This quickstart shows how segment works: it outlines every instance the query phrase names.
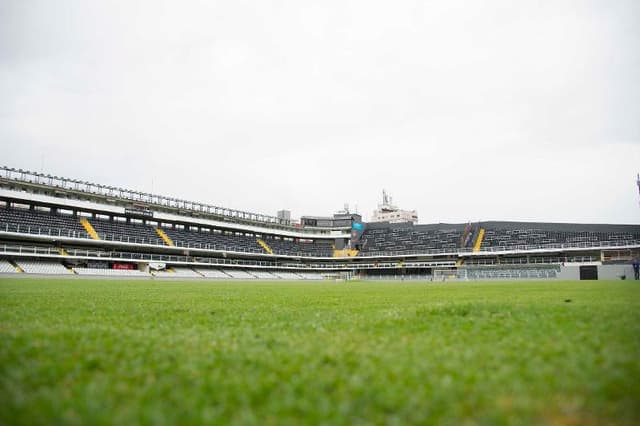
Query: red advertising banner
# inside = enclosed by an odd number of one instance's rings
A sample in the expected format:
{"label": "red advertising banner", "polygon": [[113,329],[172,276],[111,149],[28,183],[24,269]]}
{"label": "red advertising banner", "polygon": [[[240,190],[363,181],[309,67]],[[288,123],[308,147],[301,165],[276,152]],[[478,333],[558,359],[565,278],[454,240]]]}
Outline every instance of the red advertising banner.
{"label": "red advertising banner", "polygon": [[112,265],[112,269],[129,270],[133,270],[135,269],[135,265],[131,264],[121,263],[113,263]]}

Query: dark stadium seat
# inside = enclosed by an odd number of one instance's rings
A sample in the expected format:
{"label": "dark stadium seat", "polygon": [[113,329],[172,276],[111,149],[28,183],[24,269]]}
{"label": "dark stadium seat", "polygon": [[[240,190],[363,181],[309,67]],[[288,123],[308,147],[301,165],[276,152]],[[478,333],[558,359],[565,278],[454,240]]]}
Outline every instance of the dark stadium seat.
{"label": "dark stadium seat", "polygon": [[369,225],[360,240],[360,255],[374,254],[378,252],[401,252],[399,253],[445,251],[454,252],[458,249],[464,230],[465,225],[457,225],[441,224],[437,225],[383,224],[376,224],[375,226]]}
{"label": "dark stadium seat", "polygon": [[121,241],[135,243],[145,244],[164,245],[164,241],[157,234],[154,227],[143,224],[112,221],[105,219],[95,219],[93,218],[88,220],[92,225],[102,240],[113,241]]}
{"label": "dark stadium seat", "polygon": [[17,232],[37,234],[46,234],[88,238],[86,232],[79,222],[78,217],[65,214],[54,214],[47,212],[17,208],[2,208],[0,211],[0,230],[6,230],[12,232]]}
{"label": "dark stadium seat", "polygon": [[507,249],[543,246],[590,246],[604,243],[621,245],[627,242],[640,241],[640,230],[638,226],[634,229],[624,225],[592,225],[570,224],[538,223],[506,222],[487,222],[482,224],[485,231],[482,247],[484,249],[509,248]]}

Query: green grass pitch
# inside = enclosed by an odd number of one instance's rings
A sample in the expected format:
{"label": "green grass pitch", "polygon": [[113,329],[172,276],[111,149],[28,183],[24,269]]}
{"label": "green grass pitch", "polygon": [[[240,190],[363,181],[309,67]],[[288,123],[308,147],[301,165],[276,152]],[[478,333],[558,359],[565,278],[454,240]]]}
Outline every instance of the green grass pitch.
{"label": "green grass pitch", "polygon": [[535,424],[640,424],[640,283],[636,282],[363,283],[207,282],[27,279],[0,279],[0,424],[217,424]]}

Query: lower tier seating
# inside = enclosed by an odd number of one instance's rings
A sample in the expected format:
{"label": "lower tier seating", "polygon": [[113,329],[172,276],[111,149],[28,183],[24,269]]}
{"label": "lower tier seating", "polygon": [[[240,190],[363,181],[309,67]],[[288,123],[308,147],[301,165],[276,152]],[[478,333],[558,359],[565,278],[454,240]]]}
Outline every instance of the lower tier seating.
{"label": "lower tier seating", "polygon": [[160,278],[202,278],[203,276],[190,268],[182,267],[175,267],[168,270],[163,270],[155,272],[153,276]]}
{"label": "lower tier seating", "polygon": [[267,271],[257,271],[253,270],[249,272],[254,276],[259,279],[265,279],[269,280],[276,279],[280,279],[277,276]]}
{"label": "lower tier seating", "polygon": [[5,260],[0,260],[0,273],[19,273],[16,269],[12,264]]}
{"label": "lower tier seating", "polygon": [[300,280],[301,276],[295,273],[291,272],[282,271],[278,271],[273,273],[282,279],[287,280]]}
{"label": "lower tier seating", "polygon": [[457,271],[457,278],[473,280],[478,280],[513,279],[543,279],[556,278],[557,274],[560,270],[560,266],[555,266],[548,268],[466,268],[462,268]]}
{"label": "lower tier seating", "polygon": [[239,279],[255,279],[255,277],[246,271],[245,270],[237,269],[228,269],[224,271],[229,277]]}
{"label": "lower tier seating", "polygon": [[73,269],[80,275],[108,276],[119,277],[150,277],[150,274],[146,272],[137,270],[114,269],[98,268],[92,268],[78,267]]}
{"label": "lower tier seating", "polygon": [[213,278],[226,279],[230,278],[230,276],[224,272],[220,270],[212,268],[197,268],[196,271],[206,278]]}
{"label": "lower tier seating", "polygon": [[62,263],[56,261],[36,260],[19,260],[15,263],[26,273],[40,274],[63,275],[69,275],[74,273],[61,264]]}

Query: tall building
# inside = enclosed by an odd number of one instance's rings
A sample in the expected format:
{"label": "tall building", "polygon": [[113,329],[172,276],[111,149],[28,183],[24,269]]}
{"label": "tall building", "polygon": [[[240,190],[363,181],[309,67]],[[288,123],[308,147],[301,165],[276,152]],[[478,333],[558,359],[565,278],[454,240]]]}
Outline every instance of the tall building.
{"label": "tall building", "polygon": [[277,216],[281,224],[289,224],[291,221],[291,211],[282,209],[284,210],[280,210],[277,212]]}
{"label": "tall building", "polygon": [[418,220],[418,215],[416,210],[403,210],[392,204],[392,197],[383,189],[383,203],[378,205],[378,209],[373,212],[371,222],[405,223],[409,222],[415,224]]}

